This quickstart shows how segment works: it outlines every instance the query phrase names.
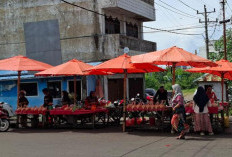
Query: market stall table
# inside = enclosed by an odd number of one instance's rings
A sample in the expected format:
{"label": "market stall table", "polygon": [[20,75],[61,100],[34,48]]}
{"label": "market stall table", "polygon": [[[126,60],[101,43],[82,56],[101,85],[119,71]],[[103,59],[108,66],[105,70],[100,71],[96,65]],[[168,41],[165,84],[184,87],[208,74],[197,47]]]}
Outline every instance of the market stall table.
{"label": "market stall table", "polygon": [[106,109],[108,109],[107,120],[107,125],[120,125],[121,119],[123,116],[123,106],[118,106],[114,107],[110,107]]}
{"label": "market stall table", "polygon": [[[148,104],[143,105],[139,104],[137,105],[133,104],[129,104],[127,107],[127,111],[128,115],[131,114],[135,117],[133,118],[129,118],[127,121],[127,127],[140,127],[147,126],[148,121],[143,117],[146,117],[146,115],[149,115],[149,127],[152,128],[154,127],[160,129],[164,130],[165,128],[165,124],[167,124],[167,127],[170,127],[170,122],[172,115],[172,107],[166,106],[163,104],[156,105]],[[158,122],[159,120],[159,124],[156,124],[156,120]],[[143,124],[145,125],[142,125]]]}
{"label": "market stall table", "polygon": [[[213,119],[211,119],[212,125],[216,126],[214,127],[217,128],[220,126],[222,127],[223,130],[224,128],[224,119],[223,121],[224,113],[224,107],[221,105],[217,106],[214,106],[208,107],[208,111],[210,111],[207,113],[211,114]],[[185,111],[187,115],[191,116],[192,118],[191,122],[193,122],[189,125],[194,126],[193,121],[194,123],[193,117],[194,119],[194,111],[193,107],[191,103],[187,103],[185,107]],[[219,116],[220,114],[220,118]]]}
{"label": "market stall table", "polygon": [[[72,124],[75,125],[77,124],[77,120],[80,119],[81,119],[81,123],[83,124],[85,119],[87,118],[91,118],[92,129],[93,128],[95,128],[96,123],[100,122],[101,121],[105,127],[106,120],[106,116],[108,112],[109,111],[105,108],[97,108],[93,110],[83,109],[78,109],[74,110],[71,108],[56,108],[54,109],[49,111],[51,116],[57,117],[58,116],[64,116],[68,118],[66,119],[72,119]],[[98,118],[97,120],[95,119]]]}
{"label": "market stall table", "polygon": [[123,101],[124,99],[123,108],[123,132],[125,132],[126,124],[125,126],[126,114],[126,104],[127,94],[126,90],[127,86],[127,76],[128,74],[137,73],[142,73],[157,72],[161,72],[165,71],[165,70],[154,65],[149,63],[141,64],[138,66],[136,66],[132,63],[131,56],[127,55],[128,54],[124,54],[116,58],[109,60],[94,67],[89,69],[88,72],[93,72],[91,73],[98,72],[109,72],[117,74],[124,74],[124,78],[123,96]]}
{"label": "market stall table", "polygon": [[[227,60],[221,59],[221,60],[214,62],[219,65],[215,67],[198,68],[194,68],[186,70],[186,71],[196,73],[208,73],[222,77],[221,78],[221,94],[222,94],[221,98],[221,102],[225,108],[226,114],[228,117],[229,115],[229,107],[228,103],[224,103],[224,80],[225,78],[231,80],[232,80],[232,63]],[[224,122],[224,114],[222,118]]]}
{"label": "market stall table", "polygon": [[[31,125],[31,127],[37,127],[39,123],[39,116],[42,115],[42,125],[44,128],[45,122],[45,117],[48,112],[48,110],[47,109],[42,107],[38,108],[36,107],[32,108],[26,107],[28,108],[18,108],[15,112],[16,116],[17,114],[17,120],[18,118],[17,123],[18,123],[17,125],[21,124],[21,122],[19,122],[19,119],[23,116],[27,117],[26,118],[26,123],[32,124]],[[29,119],[29,123],[28,121]]]}

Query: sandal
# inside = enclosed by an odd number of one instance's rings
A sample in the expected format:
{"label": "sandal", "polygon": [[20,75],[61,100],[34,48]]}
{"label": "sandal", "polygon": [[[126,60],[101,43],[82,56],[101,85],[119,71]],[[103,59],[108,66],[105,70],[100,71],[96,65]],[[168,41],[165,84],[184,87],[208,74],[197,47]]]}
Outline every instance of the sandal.
{"label": "sandal", "polygon": [[183,135],[181,135],[176,138],[177,139],[185,139],[185,136]]}

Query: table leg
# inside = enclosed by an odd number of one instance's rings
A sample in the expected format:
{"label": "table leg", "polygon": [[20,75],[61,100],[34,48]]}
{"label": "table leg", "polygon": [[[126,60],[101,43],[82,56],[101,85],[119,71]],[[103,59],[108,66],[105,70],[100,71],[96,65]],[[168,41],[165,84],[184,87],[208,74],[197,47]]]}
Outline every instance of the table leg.
{"label": "table leg", "polygon": [[110,116],[108,111],[107,116],[107,125],[108,127],[109,123]]}
{"label": "table leg", "polygon": [[20,115],[17,115],[16,120],[16,128],[19,128],[19,125],[20,121],[19,123]]}
{"label": "table leg", "polygon": [[222,109],[221,114],[221,120],[222,124],[221,124],[224,131],[224,111]]}
{"label": "table leg", "polygon": [[105,127],[106,119],[106,113],[103,112],[104,116],[103,119],[104,117],[103,122],[104,127]]}
{"label": "table leg", "polygon": [[94,130],[95,126],[95,119],[96,115],[94,114],[92,114],[92,127]]}
{"label": "table leg", "polygon": [[161,124],[163,130],[164,128],[164,111],[162,111],[161,116]]}
{"label": "table leg", "polygon": [[46,115],[42,115],[42,127],[45,127],[46,119]]}

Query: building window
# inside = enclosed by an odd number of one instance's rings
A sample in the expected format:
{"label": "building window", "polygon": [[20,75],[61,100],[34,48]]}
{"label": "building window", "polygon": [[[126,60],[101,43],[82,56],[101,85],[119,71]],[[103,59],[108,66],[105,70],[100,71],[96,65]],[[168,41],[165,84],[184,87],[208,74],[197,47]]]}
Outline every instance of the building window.
{"label": "building window", "polygon": [[[77,81],[76,83],[77,95],[77,101],[80,101],[82,98],[82,93],[81,89],[82,89],[81,81]],[[73,96],[74,96],[74,81],[69,81],[68,84],[69,93]]]}
{"label": "building window", "polygon": [[26,91],[26,96],[38,96],[38,86],[37,82],[33,82],[35,83],[21,83],[20,85],[20,89]]}
{"label": "building window", "polygon": [[61,81],[53,81],[51,82],[47,82],[47,87],[49,90],[49,91],[53,97],[54,98],[61,98]]}
{"label": "building window", "polygon": [[120,34],[120,20],[119,22],[118,18],[114,19],[110,16],[111,17],[105,17],[105,30],[106,34]]}
{"label": "building window", "polygon": [[127,36],[129,36],[133,37],[138,38],[138,32],[139,34],[138,29],[138,25],[134,24],[134,25],[131,23],[126,23],[126,30],[127,34],[126,32]]}

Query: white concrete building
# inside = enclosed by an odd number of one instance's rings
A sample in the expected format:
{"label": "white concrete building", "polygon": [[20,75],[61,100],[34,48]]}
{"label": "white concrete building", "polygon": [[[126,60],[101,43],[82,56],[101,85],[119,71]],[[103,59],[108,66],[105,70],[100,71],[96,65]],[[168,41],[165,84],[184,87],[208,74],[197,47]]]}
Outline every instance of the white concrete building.
{"label": "white concrete building", "polygon": [[[210,40],[209,43],[209,54],[212,53],[219,53],[219,52],[215,50],[215,46],[214,45],[216,41],[217,40]],[[207,58],[206,47],[207,46],[203,46],[199,48],[199,54],[198,55],[204,58]]]}

